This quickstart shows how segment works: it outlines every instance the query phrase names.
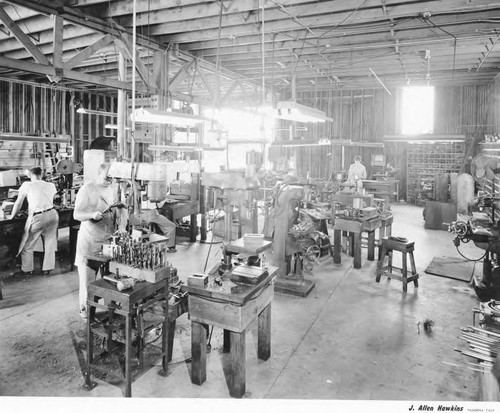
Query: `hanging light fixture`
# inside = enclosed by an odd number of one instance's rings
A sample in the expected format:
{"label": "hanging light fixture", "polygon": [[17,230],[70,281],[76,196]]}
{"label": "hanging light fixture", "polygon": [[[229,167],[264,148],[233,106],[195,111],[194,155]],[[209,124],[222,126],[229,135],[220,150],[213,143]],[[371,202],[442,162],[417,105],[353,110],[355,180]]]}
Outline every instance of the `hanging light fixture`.
{"label": "hanging light fixture", "polygon": [[326,146],[330,146],[332,143],[332,141],[326,138],[316,140],[318,139],[299,139],[284,141],[280,141],[272,143],[270,147],[305,147]]}
{"label": "hanging light fixture", "polygon": [[117,113],[101,111],[83,108],[84,107],[79,107],[76,111],[77,113],[84,114],[91,114],[103,116],[117,117],[118,116]]}
{"label": "hanging light fixture", "polygon": [[[118,130],[118,125],[116,124],[108,123],[107,125],[106,123],[104,127],[107,129]],[[130,130],[131,128],[127,126],[125,126],[125,130]]]}
{"label": "hanging light fixture", "polygon": [[299,104],[293,100],[291,101],[281,101],[277,103],[276,111],[275,113],[277,118],[293,121],[300,122],[311,122],[315,123],[329,121],[333,121],[333,118],[326,116],[325,112],[319,110],[314,108]]}
{"label": "hanging light fixture", "polygon": [[135,118],[135,122],[144,123],[170,124],[180,126],[188,126],[193,127],[201,123],[210,123],[211,119],[193,115],[176,112],[165,111],[163,110],[141,108],[135,110],[133,114]]}

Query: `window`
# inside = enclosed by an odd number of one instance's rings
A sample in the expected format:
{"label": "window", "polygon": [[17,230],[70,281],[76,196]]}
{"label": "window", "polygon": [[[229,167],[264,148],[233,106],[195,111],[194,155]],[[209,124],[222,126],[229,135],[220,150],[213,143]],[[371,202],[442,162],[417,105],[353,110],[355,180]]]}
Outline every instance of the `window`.
{"label": "window", "polygon": [[434,109],[434,87],[430,86],[416,86],[403,88],[402,93],[402,100],[401,133],[405,135],[409,135],[428,134],[433,133]]}

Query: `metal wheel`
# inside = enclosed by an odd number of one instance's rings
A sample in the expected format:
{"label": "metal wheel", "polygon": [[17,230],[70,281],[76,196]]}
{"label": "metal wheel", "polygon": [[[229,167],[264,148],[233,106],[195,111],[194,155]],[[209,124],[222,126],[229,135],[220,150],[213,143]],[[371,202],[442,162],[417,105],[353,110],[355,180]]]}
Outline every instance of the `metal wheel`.
{"label": "metal wheel", "polygon": [[311,245],[313,246],[308,247],[305,252],[305,256],[309,261],[313,261],[317,260],[320,256],[321,252],[320,247],[316,245]]}

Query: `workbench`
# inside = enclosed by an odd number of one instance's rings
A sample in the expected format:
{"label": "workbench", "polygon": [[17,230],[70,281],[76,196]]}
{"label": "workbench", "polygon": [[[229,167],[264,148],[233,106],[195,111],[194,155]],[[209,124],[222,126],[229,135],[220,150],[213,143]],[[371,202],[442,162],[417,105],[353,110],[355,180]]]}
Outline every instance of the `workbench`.
{"label": "workbench", "polygon": [[[114,283],[101,278],[88,284],[87,313],[87,357],[85,377],[85,386],[90,389],[96,385],[90,381],[93,359],[94,333],[108,339],[108,345],[112,340],[125,343],[125,397],[131,397],[132,373],[132,363],[133,321],[136,327],[137,340],[140,366],[143,367],[144,334],[145,328],[142,318],[143,312],[157,302],[161,301],[163,306],[161,355],[162,359],[162,369],[166,374],[167,366],[169,329],[168,328],[168,280],[164,279],[156,283],[141,282],[137,283],[130,289],[119,291]],[[107,311],[107,319],[96,322],[96,309]],[[122,321],[124,317],[125,333],[122,339],[118,338],[114,331],[122,328]],[[104,304],[98,303],[101,298]],[[121,320],[116,316],[122,316]]]}
{"label": "workbench", "polygon": [[[0,219],[0,237],[1,243],[8,246],[10,255],[14,258],[17,254],[20,242],[24,232],[27,216],[17,217],[11,219]],[[55,208],[59,215],[59,219],[58,228],[63,228],[70,227],[78,223],[73,217],[73,208],[63,207],[57,207]],[[76,244],[76,233],[70,232],[69,237],[70,251]]]}
{"label": "workbench", "polygon": [[190,242],[196,242],[197,232],[197,216],[200,212],[200,204],[199,200],[192,200],[172,201],[168,200],[161,208],[158,208],[158,212],[162,215],[166,217],[173,222],[175,222],[187,216],[190,216],[190,220],[189,239]]}
{"label": "workbench", "polygon": [[374,194],[361,194],[337,192],[337,193],[333,194],[331,198],[331,202],[334,203],[336,202],[342,205],[347,206],[354,207],[354,199],[358,198],[362,200],[363,208],[372,206],[374,202]]}
{"label": "workbench", "polygon": [[367,260],[374,261],[375,237],[375,230],[380,228],[382,224],[381,216],[377,216],[368,218],[360,218],[336,216],[333,228],[334,232],[334,263],[341,263],[341,255],[342,231],[347,232],[350,238],[349,247],[349,254],[354,257],[354,268],[358,269],[361,268],[361,237],[363,232],[368,232],[368,249]]}
{"label": "workbench", "polygon": [[192,383],[202,385],[206,380],[206,332],[205,325],[212,325],[224,329],[224,351],[229,351],[231,359],[231,369],[229,381],[229,392],[232,397],[241,398],[245,394],[246,388],[245,363],[246,353],[245,334],[248,327],[254,320],[258,319],[258,358],[262,360],[268,360],[271,353],[271,305],[274,295],[274,289],[273,280],[279,268],[269,266],[268,271],[268,276],[256,285],[234,283],[228,279],[224,279],[221,285],[217,285],[212,282],[205,286],[186,286],[189,296],[189,314],[192,325],[192,338],[191,347],[192,351],[191,378]]}

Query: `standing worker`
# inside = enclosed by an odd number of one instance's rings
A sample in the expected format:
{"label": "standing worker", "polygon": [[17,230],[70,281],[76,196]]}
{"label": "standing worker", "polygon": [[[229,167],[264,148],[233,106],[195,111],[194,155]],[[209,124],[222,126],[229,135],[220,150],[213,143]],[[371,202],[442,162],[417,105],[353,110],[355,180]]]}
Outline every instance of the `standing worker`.
{"label": "standing worker", "polygon": [[108,174],[110,164],[101,164],[98,170],[98,176],[81,187],[76,196],[74,214],[74,218],[81,222],[78,234],[75,259],[79,277],[79,296],[80,316],[86,320],[87,285],[96,278],[96,271],[88,266],[87,256],[101,250],[102,244],[115,234],[116,228],[125,233],[126,219],[126,209],[116,208],[122,205],[117,203],[118,193]]}
{"label": "standing worker", "polygon": [[364,165],[360,163],[362,159],[359,155],[355,157],[355,161],[352,165],[351,163],[348,173],[348,177],[347,182],[351,184],[356,184],[357,181],[360,180],[366,179],[367,175],[366,169]]}
{"label": "standing worker", "polygon": [[39,238],[42,237],[44,244],[44,257],[42,267],[42,271],[44,275],[48,275],[55,267],[55,254],[57,247],[57,232],[59,220],[59,216],[57,212],[54,208],[53,199],[57,191],[54,184],[42,180],[42,167],[32,167],[27,171],[31,182],[25,182],[20,186],[18,196],[11,213],[11,219],[13,219],[19,211],[26,197],[28,201],[28,216],[18,252],[21,256],[22,263],[21,270],[14,274],[32,274],[34,269],[33,256],[34,247]]}

